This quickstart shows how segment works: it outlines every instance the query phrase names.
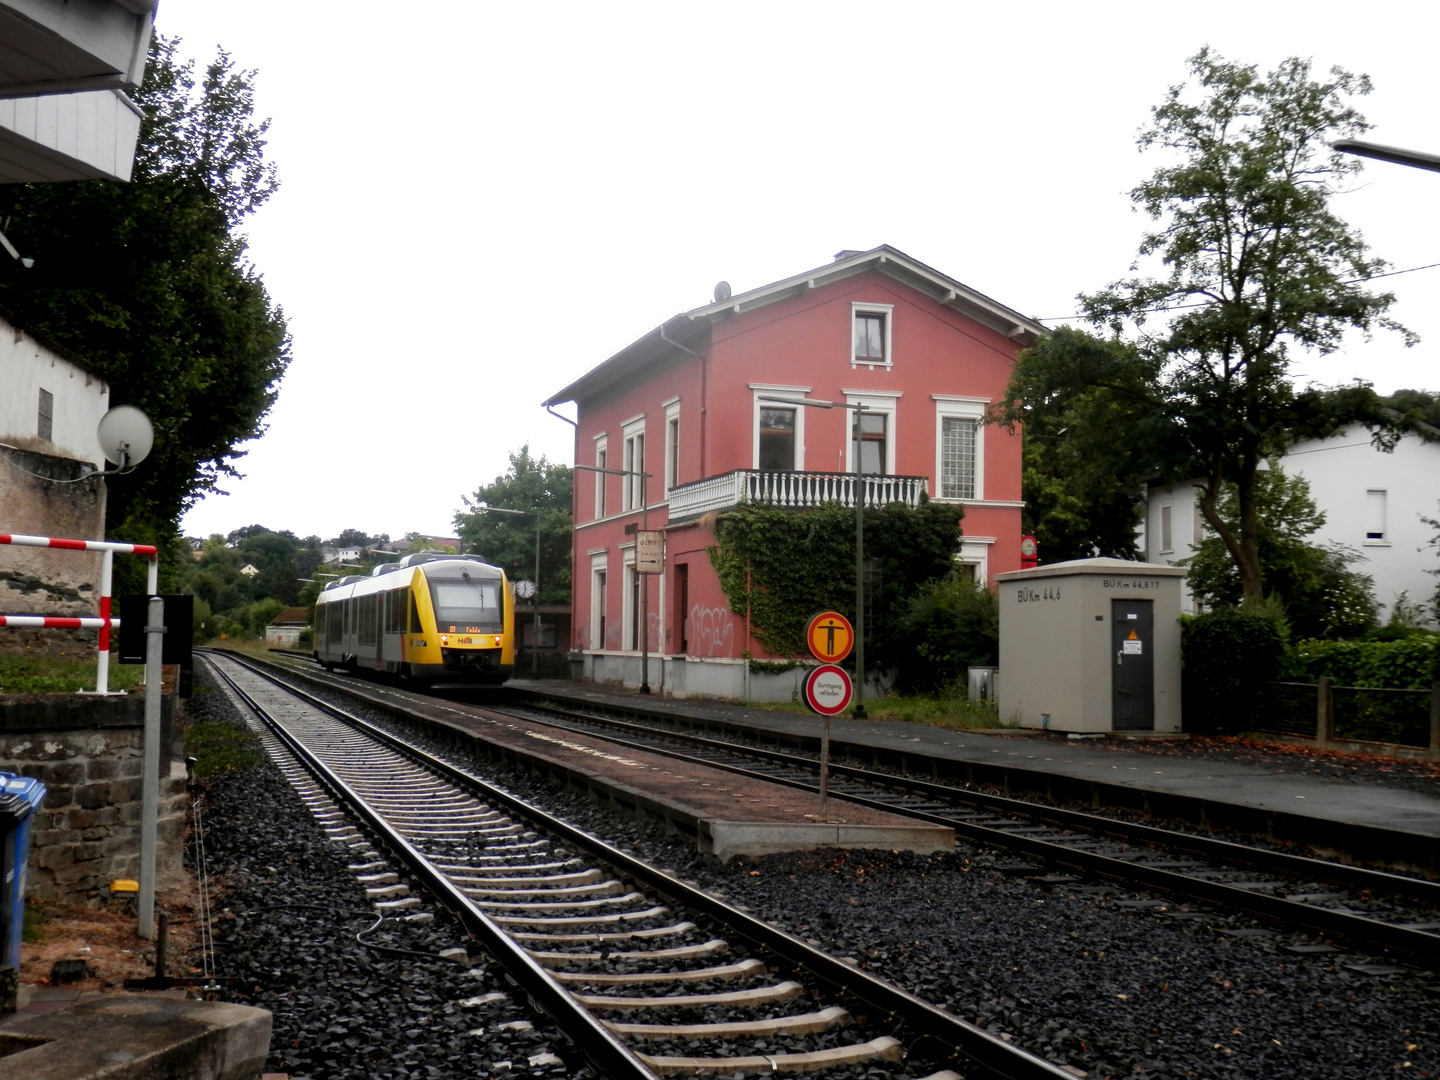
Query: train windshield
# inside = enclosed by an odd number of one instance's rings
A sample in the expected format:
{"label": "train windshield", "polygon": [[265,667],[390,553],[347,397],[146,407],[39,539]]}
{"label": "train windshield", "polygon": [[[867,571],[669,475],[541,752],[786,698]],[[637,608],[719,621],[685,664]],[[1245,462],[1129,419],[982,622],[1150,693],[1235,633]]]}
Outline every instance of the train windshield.
{"label": "train windshield", "polygon": [[497,579],[483,579],[463,572],[459,578],[429,578],[429,586],[439,632],[464,633],[468,632],[495,633],[503,630],[503,614],[501,604],[501,581]]}

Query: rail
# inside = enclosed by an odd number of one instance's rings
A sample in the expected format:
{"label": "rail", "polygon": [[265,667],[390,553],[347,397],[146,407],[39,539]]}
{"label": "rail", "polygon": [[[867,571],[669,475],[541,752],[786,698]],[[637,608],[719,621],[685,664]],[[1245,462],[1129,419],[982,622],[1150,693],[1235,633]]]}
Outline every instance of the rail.
{"label": "rail", "polygon": [[708,513],[732,509],[744,503],[801,509],[830,504],[854,507],[858,482],[862,505],[875,508],[901,501],[913,508],[917,506],[928,482],[924,476],[856,475],[852,473],[789,471],[735,470],[672,488],[669,494],[669,519],[671,523],[698,518]]}

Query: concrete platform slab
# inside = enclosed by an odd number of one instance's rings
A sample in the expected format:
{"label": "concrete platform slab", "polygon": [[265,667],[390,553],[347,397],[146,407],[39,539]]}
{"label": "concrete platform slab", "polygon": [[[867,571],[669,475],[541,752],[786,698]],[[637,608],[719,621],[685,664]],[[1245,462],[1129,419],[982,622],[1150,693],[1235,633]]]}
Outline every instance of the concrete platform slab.
{"label": "concrete platform slab", "polygon": [[268,1053],[271,1030],[271,1014],[265,1010],[227,1003],[192,1001],[141,994],[117,994],[85,998],[58,1012],[13,1016],[0,1025],[0,1080],[139,1080],[162,1076],[170,1080],[254,1080],[259,1077]]}

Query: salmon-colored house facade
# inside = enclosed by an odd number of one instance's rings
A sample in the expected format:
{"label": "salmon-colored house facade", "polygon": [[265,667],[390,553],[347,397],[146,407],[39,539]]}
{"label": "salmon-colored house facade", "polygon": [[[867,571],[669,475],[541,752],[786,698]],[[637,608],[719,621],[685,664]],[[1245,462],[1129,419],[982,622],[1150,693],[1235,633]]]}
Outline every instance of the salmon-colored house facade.
{"label": "salmon-colored house facade", "polygon": [[[714,303],[673,317],[550,398],[545,405],[576,402],[572,652],[583,656],[584,677],[676,695],[790,699],[794,677],[751,677],[744,655],[768,656],[727,603],[705,549],[713,544],[713,517],[748,501],[802,508],[829,501],[854,506],[858,451],[861,495],[869,505],[929,498],[964,505],[958,561],[980,580],[1021,567],[1021,439],[980,420],[1004,391],[1017,351],[1044,330],[1039,324],[886,245],[866,252],[844,251],[823,267],[734,296],[722,282]],[[635,573],[636,533],[645,529],[664,532],[663,573]],[[860,405],[861,438],[853,438],[854,410],[805,407],[799,399]]]}

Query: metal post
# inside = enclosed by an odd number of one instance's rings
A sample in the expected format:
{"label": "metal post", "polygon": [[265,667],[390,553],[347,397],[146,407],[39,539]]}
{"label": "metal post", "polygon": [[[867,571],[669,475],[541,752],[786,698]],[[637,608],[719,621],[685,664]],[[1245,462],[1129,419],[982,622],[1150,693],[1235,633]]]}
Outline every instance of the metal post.
{"label": "metal post", "polygon": [[541,519],[541,513],[537,510],[535,561],[535,590],[532,597],[533,611],[532,654],[532,678],[538,678],[538,656],[540,632],[539,600],[540,586]]}
{"label": "metal post", "polygon": [[162,671],[161,665],[164,631],[164,600],[151,595],[148,606],[148,620],[145,628],[146,640],[144,729],[142,776],[141,833],[138,910],[138,936],[144,939],[154,939],[154,919],[158,817]]}
{"label": "metal post", "polygon": [[1430,737],[1429,750],[1431,758],[1440,758],[1440,681],[1432,683],[1430,701]]}
{"label": "metal post", "polygon": [[[856,599],[855,646],[856,664],[855,695],[856,703],[853,715],[857,720],[867,718],[864,700],[865,666],[864,637],[864,619],[865,615],[863,561],[863,520],[864,506],[861,465],[863,404],[857,404],[854,414],[855,493],[856,509]],[[822,770],[828,763],[828,756],[823,752],[829,747],[827,738],[822,753]],[[822,805],[825,790],[822,786]],[[828,735],[828,717],[826,725]]]}

